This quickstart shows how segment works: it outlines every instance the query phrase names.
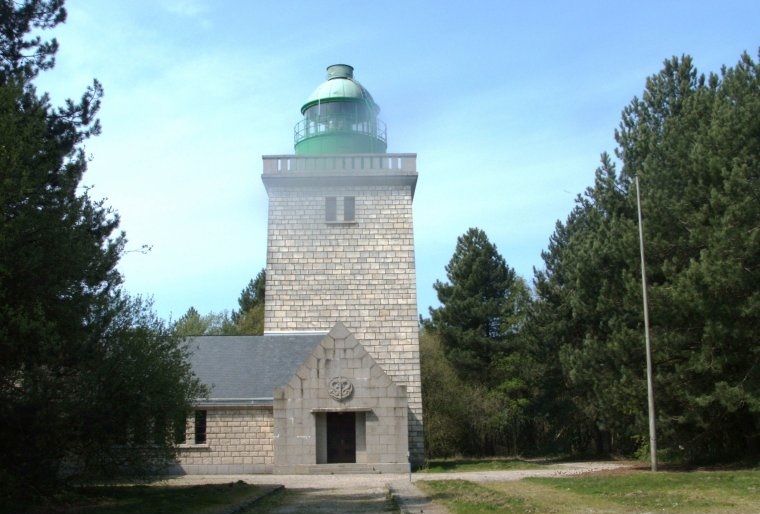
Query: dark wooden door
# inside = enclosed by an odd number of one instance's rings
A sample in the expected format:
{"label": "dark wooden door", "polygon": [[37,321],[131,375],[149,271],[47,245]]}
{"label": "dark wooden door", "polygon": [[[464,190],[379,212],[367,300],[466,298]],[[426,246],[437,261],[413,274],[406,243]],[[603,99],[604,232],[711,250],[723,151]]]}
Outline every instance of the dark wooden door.
{"label": "dark wooden door", "polygon": [[326,425],[327,431],[327,463],[356,463],[356,417],[354,412],[347,412],[345,413],[327,413]]}

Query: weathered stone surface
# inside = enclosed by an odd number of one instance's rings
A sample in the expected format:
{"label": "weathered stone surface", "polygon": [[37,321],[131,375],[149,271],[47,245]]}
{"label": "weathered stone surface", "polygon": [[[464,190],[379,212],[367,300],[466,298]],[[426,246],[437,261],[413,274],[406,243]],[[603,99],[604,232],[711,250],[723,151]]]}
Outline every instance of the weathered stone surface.
{"label": "weathered stone surface", "polygon": [[[303,390],[308,391],[309,399],[300,401],[298,389],[284,390],[285,398],[277,401],[273,430],[274,448],[274,472],[279,473],[312,473],[315,464],[327,464],[325,413],[330,412],[354,412],[356,419],[356,463],[371,469],[381,465],[394,469],[400,469],[407,465],[408,439],[408,412],[406,392],[403,387],[393,384],[381,368],[351,334],[339,339],[332,331],[323,341],[334,344],[336,358],[330,361],[308,358],[296,376],[309,376],[303,382]],[[374,384],[356,374],[366,375],[366,370],[357,366],[363,362],[368,365],[369,374],[379,374]],[[336,394],[335,387],[339,392],[347,390],[350,385],[351,393],[346,395]]]}
{"label": "weathered stone surface", "polygon": [[[269,210],[265,328],[266,333],[330,330],[341,322],[340,328],[332,334],[335,345],[350,332],[395,384],[407,386],[409,414],[408,434],[413,460],[421,462],[423,456],[422,415],[412,203],[416,174],[414,165],[386,169],[376,168],[382,160],[395,158],[390,156],[358,156],[347,161],[342,158],[340,169],[314,162],[315,174],[296,173],[309,158],[277,156],[278,164],[273,167],[265,157],[264,181],[269,195]],[[337,355],[329,339],[314,358],[346,361],[345,367],[351,369],[367,368],[366,363],[353,360],[349,353]],[[325,217],[326,197],[337,197],[337,222],[326,222]],[[355,197],[355,216],[353,221],[343,221],[343,197]],[[364,169],[365,162],[374,162],[371,168]],[[287,163],[288,171],[281,169],[283,161]],[[334,371],[334,365],[324,367]]]}
{"label": "weathered stone surface", "polygon": [[[181,445],[179,451],[178,468],[185,473],[204,473],[208,474],[231,473],[267,473],[272,471],[273,459],[273,412],[271,407],[238,407],[218,409],[207,408],[206,429],[206,443],[202,445],[187,444]],[[189,443],[192,443],[192,435],[194,431],[194,419],[191,415],[188,422]]]}

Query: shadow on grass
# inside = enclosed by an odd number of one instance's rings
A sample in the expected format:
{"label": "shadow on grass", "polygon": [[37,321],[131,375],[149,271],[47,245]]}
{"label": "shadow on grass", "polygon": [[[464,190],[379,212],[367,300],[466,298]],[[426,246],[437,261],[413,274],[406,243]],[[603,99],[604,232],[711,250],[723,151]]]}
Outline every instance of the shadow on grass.
{"label": "shadow on grass", "polygon": [[71,487],[49,498],[38,498],[33,503],[15,504],[0,507],[0,512],[36,514],[48,513],[69,514],[201,514],[212,512],[221,512],[233,507],[246,504],[270,492],[279,486],[256,486],[239,481],[235,483],[181,486],[118,485],[86,486]]}
{"label": "shadow on grass", "polygon": [[337,492],[324,489],[306,487],[290,489],[284,488],[256,502],[249,510],[244,510],[245,514],[261,513],[318,514],[330,513],[335,514],[349,513],[354,514],[375,514],[379,512],[398,512],[399,510],[394,499],[391,494],[380,494],[376,491],[353,491]]}

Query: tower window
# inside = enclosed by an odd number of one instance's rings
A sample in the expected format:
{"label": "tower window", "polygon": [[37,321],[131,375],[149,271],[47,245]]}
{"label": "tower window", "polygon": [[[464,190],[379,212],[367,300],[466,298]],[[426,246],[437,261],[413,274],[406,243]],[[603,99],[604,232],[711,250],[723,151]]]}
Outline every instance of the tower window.
{"label": "tower window", "polygon": [[[344,197],[325,197],[325,219],[326,223],[353,223],[356,221],[355,202],[355,196],[348,196]],[[343,208],[341,210],[337,209],[339,205]],[[341,198],[342,202],[337,201]]]}
{"label": "tower window", "polygon": [[348,197],[343,197],[344,203],[344,221],[355,221],[355,197],[352,196]]}
{"label": "tower window", "polygon": [[337,201],[336,197],[327,197],[325,204],[325,218],[326,222],[335,222],[337,219]]}

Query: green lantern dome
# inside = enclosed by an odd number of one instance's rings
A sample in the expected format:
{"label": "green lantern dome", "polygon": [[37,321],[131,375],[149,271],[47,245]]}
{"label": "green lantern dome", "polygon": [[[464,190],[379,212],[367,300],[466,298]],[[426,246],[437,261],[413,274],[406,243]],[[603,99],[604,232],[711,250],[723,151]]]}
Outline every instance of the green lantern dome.
{"label": "green lantern dome", "polygon": [[327,67],[327,80],[315,89],[301,109],[304,118],[295,127],[295,154],[321,154],[385,153],[387,147],[385,124],[377,117],[380,110],[369,92],[357,81],[353,78],[353,67],[343,64],[338,64]]}

